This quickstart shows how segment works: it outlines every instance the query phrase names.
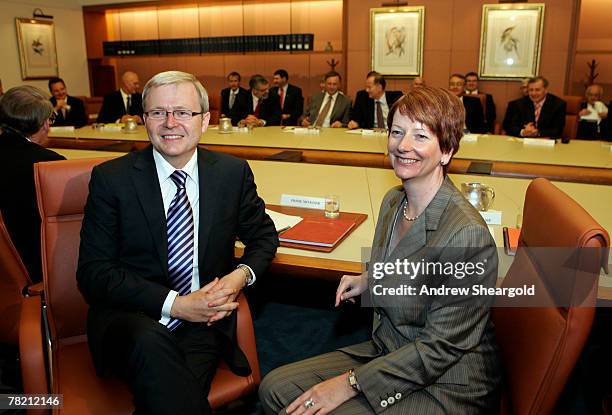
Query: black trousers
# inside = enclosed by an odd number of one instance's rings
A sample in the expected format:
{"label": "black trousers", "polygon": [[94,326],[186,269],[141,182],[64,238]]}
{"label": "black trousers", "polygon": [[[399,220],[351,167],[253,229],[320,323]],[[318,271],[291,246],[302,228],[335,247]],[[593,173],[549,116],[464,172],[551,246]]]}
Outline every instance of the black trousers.
{"label": "black trousers", "polygon": [[205,324],[185,322],[172,332],[158,322],[143,314],[125,313],[124,317],[113,322],[105,335],[103,353],[104,364],[119,378],[127,383],[134,397],[135,414],[147,414],[162,415],[171,414],[198,415],[212,413],[207,397],[220,357],[223,344],[222,335]]}

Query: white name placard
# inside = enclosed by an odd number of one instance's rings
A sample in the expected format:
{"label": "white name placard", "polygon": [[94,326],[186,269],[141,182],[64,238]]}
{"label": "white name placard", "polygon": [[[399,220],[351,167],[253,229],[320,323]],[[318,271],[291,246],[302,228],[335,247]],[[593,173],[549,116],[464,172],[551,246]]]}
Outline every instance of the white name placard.
{"label": "white name placard", "polygon": [[552,139],[540,138],[524,138],[523,140],[523,144],[526,145],[534,145],[543,146],[554,147],[556,142],[556,141]]}
{"label": "white name placard", "polygon": [[502,221],[502,212],[500,211],[493,210],[490,210],[486,211],[481,211],[479,212],[485,221],[488,225],[501,225]]}
{"label": "white name placard", "polygon": [[50,128],[50,132],[71,132],[75,131],[75,127],[73,126],[51,126]]}
{"label": "white name placard", "polygon": [[479,136],[476,134],[466,134],[462,137],[461,142],[477,142]]}
{"label": "white name placard", "polygon": [[308,208],[325,210],[325,199],[318,197],[311,197],[299,195],[293,195],[281,194],[281,205],[286,206]]}

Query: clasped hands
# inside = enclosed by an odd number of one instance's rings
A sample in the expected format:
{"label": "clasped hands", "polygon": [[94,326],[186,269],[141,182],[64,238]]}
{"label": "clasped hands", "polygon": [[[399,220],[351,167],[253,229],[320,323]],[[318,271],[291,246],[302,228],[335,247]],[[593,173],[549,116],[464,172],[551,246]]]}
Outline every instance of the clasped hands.
{"label": "clasped hands", "polygon": [[529,122],[529,123],[524,125],[524,127],[521,131],[521,135],[524,137],[535,137],[539,136],[539,131],[533,122]]}
{"label": "clasped hands", "polygon": [[[309,127],[311,124],[307,117],[304,117],[301,122],[301,125],[304,127]],[[340,128],[343,126],[341,121],[335,121],[329,126],[332,128]]]}
{"label": "clasped hands", "polygon": [[232,311],[238,308],[238,302],[234,301],[245,284],[245,277],[244,272],[240,269],[236,269],[220,279],[216,278],[206,285],[198,290],[183,296],[179,295],[174,300],[170,313],[171,317],[192,322],[204,322],[210,325],[230,315]]}

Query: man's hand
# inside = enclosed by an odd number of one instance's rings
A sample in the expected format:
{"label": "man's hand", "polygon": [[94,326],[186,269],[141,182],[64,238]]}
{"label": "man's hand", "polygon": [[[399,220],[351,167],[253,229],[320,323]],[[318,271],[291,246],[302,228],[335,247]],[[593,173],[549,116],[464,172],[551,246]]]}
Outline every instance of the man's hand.
{"label": "man's hand", "polygon": [[577,114],[581,116],[586,116],[590,114],[590,111],[589,110],[585,108],[586,109],[583,109]]}
{"label": "man's hand", "polygon": [[[218,283],[211,289],[211,294],[219,290],[229,289],[233,291],[233,294],[229,295],[227,301],[230,302],[234,302],[240,291],[246,284],[246,277],[245,272],[241,269],[236,269],[220,279]],[[216,313],[209,319],[208,324],[209,325],[230,315],[233,309],[228,310],[221,310]]]}
{"label": "man's hand", "polygon": [[66,108],[68,107],[67,102],[67,100],[57,100],[57,102],[54,108],[54,111],[58,112],[62,110],[60,109]]}
{"label": "man's hand", "polygon": [[302,120],[301,125],[304,127],[309,127],[311,125],[307,117],[304,117]]}
{"label": "man's hand", "polygon": [[333,122],[330,126],[332,128],[339,128],[343,127],[343,126],[341,121],[337,121]]}
{"label": "man's hand", "polygon": [[530,122],[524,126],[523,130],[521,130],[521,135],[524,137],[537,137],[539,134],[539,130],[535,127],[534,123]]}
{"label": "man's hand", "polygon": [[233,301],[238,293],[236,289],[225,287],[215,287],[221,283],[218,277],[205,286],[196,291],[184,296],[177,296],[174,301],[169,316],[187,321],[196,322],[210,322],[211,318],[218,313],[229,313],[238,307],[238,303]]}
{"label": "man's hand", "polygon": [[350,122],[349,120],[348,127],[350,129],[354,129],[359,128],[359,124],[356,121],[352,120]]}
{"label": "man's hand", "polygon": [[281,117],[282,121],[283,120],[289,119],[291,115],[289,114],[282,114]]}

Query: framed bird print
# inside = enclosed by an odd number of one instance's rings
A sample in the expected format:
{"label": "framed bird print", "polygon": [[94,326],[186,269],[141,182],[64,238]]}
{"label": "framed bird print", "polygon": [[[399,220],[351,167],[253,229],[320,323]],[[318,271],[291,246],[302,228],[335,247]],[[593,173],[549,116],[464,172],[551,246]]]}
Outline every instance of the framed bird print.
{"label": "framed bird print", "polygon": [[532,77],[538,75],[542,37],[545,5],[540,3],[520,3],[516,4],[483,4],[481,32],[479,72],[480,77],[486,79],[499,79]]}
{"label": "framed bird print", "polygon": [[371,66],[373,70],[390,77],[413,77],[422,75],[423,59],[423,39],[425,6],[416,6],[414,7],[390,7],[370,9]]}
{"label": "framed bird print", "polygon": [[26,18],[16,18],[16,26],[19,51],[21,65],[22,79],[26,80],[31,79],[44,79],[58,76],[58,69],[54,25],[52,21]]}

